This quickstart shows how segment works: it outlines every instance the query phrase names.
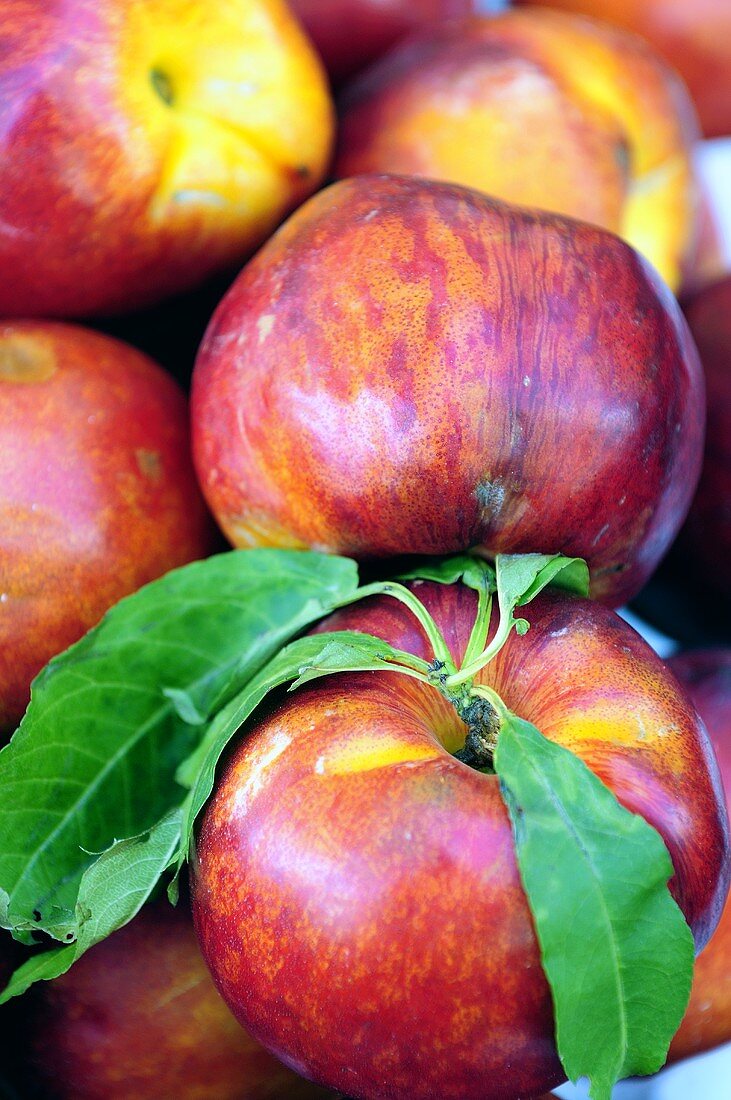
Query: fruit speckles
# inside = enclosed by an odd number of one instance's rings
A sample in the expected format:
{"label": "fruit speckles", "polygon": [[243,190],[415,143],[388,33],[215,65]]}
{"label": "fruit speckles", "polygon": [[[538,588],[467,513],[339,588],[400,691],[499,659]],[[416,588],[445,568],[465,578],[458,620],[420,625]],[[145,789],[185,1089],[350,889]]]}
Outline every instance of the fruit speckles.
{"label": "fruit speckles", "polygon": [[81,327],[48,322],[23,321],[0,326],[0,588],[12,596],[0,617],[0,733],[16,723],[27,705],[30,681],[50,658],[77,640],[118,599],[173,568],[204,555],[213,544],[209,520],[197,490],[189,454],[187,408],[182,394],[169,376],[134,348]]}
{"label": "fruit speckles", "polygon": [[[215,313],[196,363],[192,396],[194,454],[202,487],[221,525],[235,544],[322,548],[358,558],[448,553],[480,545],[490,552],[558,551],[589,559],[594,596],[619,603],[637,591],[672,538],[689,501],[700,463],[702,403],[700,370],[677,307],[663,298],[649,270],[624,243],[597,228],[512,207],[458,187],[413,179],[377,176],[341,181],[301,207],[241,273]],[[625,321],[639,302],[647,321],[639,331]],[[657,376],[648,380],[645,363],[653,358],[660,366]],[[625,573],[602,572],[619,561],[631,563]],[[682,415],[684,430],[677,436],[672,428]]]}
{"label": "fruit speckles", "polygon": [[693,251],[695,204],[690,150],[695,137],[691,106],[664,67],[639,41],[597,23],[554,12],[520,11],[514,11],[426,26],[351,85],[341,98],[341,125],[334,174],[340,178],[382,171],[450,181],[523,206],[557,211],[621,234],[648,257],[674,290]]}
{"label": "fruit speckles", "polygon": [[44,382],[55,373],[57,367],[56,358],[51,344],[41,337],[17,332],[8,327],[0,328],[0,381],[24,384]]}
{"label": "fruit speckles", "polygon": [[[201,824],[192,868],[195,918],[203,951],[229,1007],[276,1053],[311,1077],[354,1097],[372,1100],[491,1100],[535,1096],[562,1076],[553,1046],[551,1001],[515,859],[512,834],[497,776],[477,772],[449,755],[464,743],[465,729],[456,712],[434,688],[393,672],[336,674],[281,696],[232,749]],[[727,842],[703,726],[660,661],[626,623],[594,602],[548,590],[524,608],[532,627],[523,638],[513,634],[479,680],[552,740],[576,751],[628,807],[661,831],[675,861],[673,890],[701,944],[712,930],[726,883]],[[362,630],[429,661],[435,656],[409,609],[383,595],[339,610],[317,630]],[[417,591],[459,663],[474,623],[476,593],[468,588],[423,582]]]}

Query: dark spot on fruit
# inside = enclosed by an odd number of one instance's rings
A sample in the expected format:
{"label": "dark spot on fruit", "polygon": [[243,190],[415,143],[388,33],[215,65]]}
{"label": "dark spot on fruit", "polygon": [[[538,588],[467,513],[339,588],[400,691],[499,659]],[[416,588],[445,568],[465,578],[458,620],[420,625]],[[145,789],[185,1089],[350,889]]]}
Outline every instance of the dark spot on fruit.
{"label": "dark spot on fruit", "polygon": [[629,568],[629,563],[623,563],[618,563],[600,568],[594,571],[596,576],[602,576],[621,573],[625,571]]}
{"label": "dark spot on fruit", "polygon": [[158,452],[140,448],[135,451],[135,456],[139,469],[144,476],[155,482],[159,481],[162,473],[162,464]]}
{"label": "dark spot on fruit", "polygon": [[505,501],[506,489],[499,479],[492,481],[485,479],[478,483],[475,489],[475,496],[481,511],[491,518],[498,514],[502,508]]}
{"label": "dark spot on fruit", "polygon": [[168,74],[155,66],[150,72],[150,80],[154,90],[158,96],[166,105],[171,106],[174,102],[174,91],[171,79]]}
{"label": "dark spot on fruit", "polygon": [[630,174],[631,168],[631,152],[628,142],[623,138],[616,143],[614,150],[615,161],[623,175],[627,178]]}

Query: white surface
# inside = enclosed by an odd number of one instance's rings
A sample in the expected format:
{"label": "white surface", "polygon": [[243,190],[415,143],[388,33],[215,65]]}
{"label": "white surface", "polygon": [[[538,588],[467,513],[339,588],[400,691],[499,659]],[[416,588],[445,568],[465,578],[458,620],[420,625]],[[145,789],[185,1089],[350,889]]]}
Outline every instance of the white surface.
{"label": "white surface", "polygon": [[[731,1043],[724,1047],[678,1064],[651,1078],[630,1080],[622,1083],[613,1090],[613,1100],[731,1100]],[[556,1095],[564,1100],[586,1100],[589,1091],[582,1085],[575,1087],[567,1084],[556,1091]]]}
{"label": "white surface", "polygon": [[619,613],[634,629],[639,632],[659,655],[665,660],[671,656],[679,649],[676,642],[646,623],[626,608],[620,608]]}
{"label": "white surface", "polygon": [[[731,268],[731,137],[700,142],[696,150],[696,165],[707,190],[717,229],[719,233],[728,267]],[[731,1099],[731,1085],[728,1095]]]}

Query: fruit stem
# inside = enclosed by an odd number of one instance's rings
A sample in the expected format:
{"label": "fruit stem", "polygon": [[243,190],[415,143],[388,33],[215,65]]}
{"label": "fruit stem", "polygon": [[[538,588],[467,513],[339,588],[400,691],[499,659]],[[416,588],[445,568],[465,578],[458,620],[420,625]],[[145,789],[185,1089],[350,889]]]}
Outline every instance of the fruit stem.
{"label": "fruit stem", "polygon": [[482,654],[486,645],[489,628],[492,606],[492,593],[486,584],[478,590],[478,605],[477,614],[463,658],[463,666],[468,666]]}
{"label": "fruit stem", "polygon": [[463,664],[461,668],[448,676],[444,686],[448,688],[455,688],[473,679],[497,654],[506,642],[515,623],[510,614],[501,616],[498,629],[492,641],[474,661]]}
{"label": "fruit stem", "polygon": [[[410,609],[423,628],[431,646],[436,660],[441,663],[448,677],[456,673],[456,667],[453,662],[447,645],[435,621],[420,600],[404,585],[391,581],[375,582],[358,590],[355,596],[358,600],[375,595],[389,595],[401,602]],[[354,597],[350,596],[347,602],[352,603]]]}

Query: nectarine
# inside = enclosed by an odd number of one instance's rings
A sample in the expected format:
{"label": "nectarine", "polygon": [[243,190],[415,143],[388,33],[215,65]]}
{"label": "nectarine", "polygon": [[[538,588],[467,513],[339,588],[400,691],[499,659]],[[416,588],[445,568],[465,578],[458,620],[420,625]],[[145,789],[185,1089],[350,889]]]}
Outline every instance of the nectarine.
{"label": "nectarine", "polygon": [[479,545],[489,552],[560,552],[588,559],[594,596],[619,603],[637,592],[671,542],[687,511],[700,469],[705,404],[700,363],[677,304],[648,264],[620,239],[602,230],[561,217],[511,207],[464,188],[402,177],[361,177],[335,184],[300,208],[242,272],[214,314],[195,366],[192,397],[194,455],[202,487],[223,530],[236,546],[308,547],[363,558],[413,553],[442,554]]}
{"label": "nectarine", "polygon": [[0,18],[0,316],[77,316],[128,310],[197,284],[217,269],[239,262],[263,241],[284,215],[317,188],[326,168],[332,134],[332,107],[320,62],[283,0],[232,0],[211,6],[203,0],[47,0],[6,0]]}
{"label": "nectarine", "polygon": [[335,172],[340,178],[370,172],[413,174],[466,185],[515,203],[571,215],[620,234],[651,260],[672,288],[677,289],[696,248],[696,185],[690,151],[698,130],[692,105],[680,80],[640,39],[594,21],[558,12],[522,10],[435,26],[408,40],[346,89],[341,103],[342,118]]}
{"label": "nectarine", "polygon": [[[245,727],[206,809],[192,867],[194,916],[204,956],[229,1007],[263,1044],[312,1079],[366,1100],[512,1100],[540,1093],[563,1079],[554,1044],[553,1005],[515,857],[513,835],[497,774],[471,768],[454,757],[468,732],[453,706],[433,687],[390,671],[330,675],[279,700]],[[514,634],[476,680],[496,692],[508,707],[583,759],[628,809],[643,816],[663,835],[676,869],[670,886],[701,946],[716,925],[728,886],[729,854],[724,799],[705,730],[677,682],[645,642],[615,614],[588,600],[548,591],[523,608],[531,627],[524,637]],[[386,596],[336,613],[320,629],[365,631],[432,662],[435,655],[411,612]],[[460,665],[475,617],[476,593],[463,587],[421,584],[416,589]]]}
{"label": "nectarine", "polygon": [[26,1036],[32,1070],[55,1100],[207,1100],[322,1100],[326,1093],[298,1077],[270,1055],[241,1028],[222,1001],[201,958],[187,905],[174,909],[164,899],[147,907],[130,923],[87,952],[64,976],[35,988],[27,995]]}
{"label": "nectarine", "polygon": [[18,721],[28,703],[30,680],[51,657],[77,640],[118,599],[174,567],[206,555],[215,546],[212,525],[196,483],[190,457],[186,399],[165,371],[127,344],[80,327],[51,322],[0,322],[0,715],[0,729],[6,730]]}

